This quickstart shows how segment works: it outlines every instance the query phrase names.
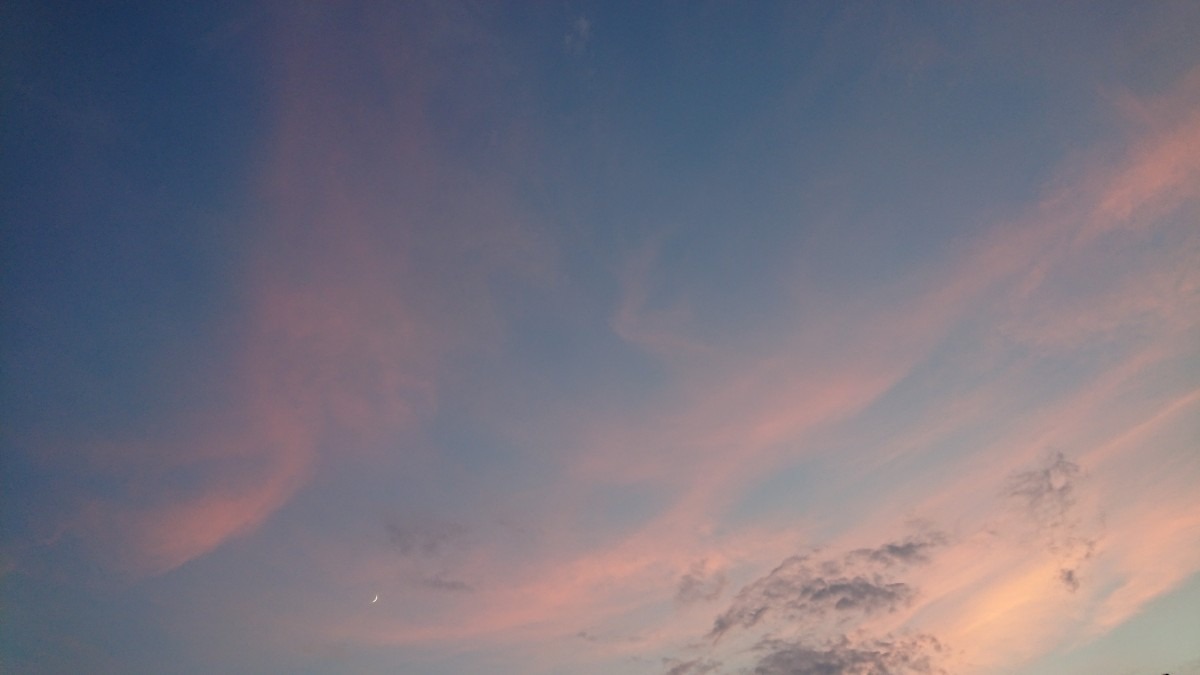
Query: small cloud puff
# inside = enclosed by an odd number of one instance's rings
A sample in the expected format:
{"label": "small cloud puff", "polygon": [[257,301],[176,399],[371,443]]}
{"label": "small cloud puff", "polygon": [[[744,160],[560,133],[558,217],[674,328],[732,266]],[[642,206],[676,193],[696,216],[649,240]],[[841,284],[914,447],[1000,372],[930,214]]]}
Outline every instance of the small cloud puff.
{"label": "small cloud puff", "polygon": [[723,592],[727,584],[727,579],[724,573],[720,571],[708,571],[707,561],[702,560],[693,564],[687,573],[680,578],[675,597],[676,606],[684,606],[718,599]]}

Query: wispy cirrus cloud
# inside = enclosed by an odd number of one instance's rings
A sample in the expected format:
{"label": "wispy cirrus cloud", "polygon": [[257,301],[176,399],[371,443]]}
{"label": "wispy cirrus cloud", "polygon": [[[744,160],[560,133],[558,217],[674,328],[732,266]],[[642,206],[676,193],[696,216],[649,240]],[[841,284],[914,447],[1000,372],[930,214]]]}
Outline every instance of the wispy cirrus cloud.
{"label": "wispy cirrus cloud", "polygon": [[[432,98],[451,90],[448,73],[415,42],[390,40],[418,13],[424,26],[439,26],[437,34],[421,33],[420,41],[452,39],[475,49],[484,45],[454,11],[414,6],[393,12],[360,7],[272,13],[267,22],[272,75],[267,110],[273,132],[262,142],[258,176],[247,198],[255,207],[245,214],[248,248],[237,271],[243,304],[225,318],[238,343],[214,379],[222,382],[225,398],[202,413],[182,412],[170,421],[172,430],[114,442],[97,441],[80,451],[112,487],[79,497],[65,529],[85,542],[109,569],[138,576],[168,572],[260,527],[337,457],[366,462],[392,440],[413,432],[435,412],[445,353],[481,347],[500,326],[487,288],[497,274],[528,279],[549,275],[551,248],[530,229],[499,183],[503,172],[468,171],[446,148],[453,143],[428,108]],[[336,17],[365,29],[365,38],[349,52],[320,26]],[[404,62],[379,89],[356,69],[366,61],[386,69]],[[464,63],[459,76],[487,80]],[[416,196],[454,192],[455,199]]]}

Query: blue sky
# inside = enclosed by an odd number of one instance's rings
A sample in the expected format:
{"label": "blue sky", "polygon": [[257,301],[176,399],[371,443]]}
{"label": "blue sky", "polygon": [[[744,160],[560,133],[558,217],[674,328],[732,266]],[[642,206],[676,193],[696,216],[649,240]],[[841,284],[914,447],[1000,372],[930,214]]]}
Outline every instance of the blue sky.
{"label": "blue sky", "polygon": [[1200,673],[1200,426],[1200,7],[1188,2],[1071,4],[695,3],[127,3],[112,7],[14,1],[3,9],[3,62],[0,441],[0,664],[12,672],[615,673],[680,675],[845,673]]}

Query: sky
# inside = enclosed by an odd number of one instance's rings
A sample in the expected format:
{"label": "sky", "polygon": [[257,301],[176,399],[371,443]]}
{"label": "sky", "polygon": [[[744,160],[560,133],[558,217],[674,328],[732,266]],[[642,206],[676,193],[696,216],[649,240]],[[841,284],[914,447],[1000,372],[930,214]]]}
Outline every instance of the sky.
{"label": "sky", "polygon": [[13,0],[0,7],[0,671],[15,673],[360,673],[566,675],[1200,674],[1200,2],[1140,2],[223,2],[72,3]]}

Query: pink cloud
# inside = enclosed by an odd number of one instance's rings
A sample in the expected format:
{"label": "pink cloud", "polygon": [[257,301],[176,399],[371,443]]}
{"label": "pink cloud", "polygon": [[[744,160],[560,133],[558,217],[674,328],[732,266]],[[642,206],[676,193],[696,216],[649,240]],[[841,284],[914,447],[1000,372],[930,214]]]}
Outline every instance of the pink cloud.
{"label": "pink cloud", "polygon": [[1110,175],[1101,189],[1102,195],[1097,204],[1086,235],[1093,235],[1117,227],[1129,227],[1154,221],[1155,215],[1200,194],[1200,114],[1196,111],[1200,102],[1200,68],[1194,68],[1170,90],[1155,97],[1139,98],[1126,94],[1116,96],[1119,105],[1145,139],[1133,145],[1129,160]]}
{"label": "pink cloud", "polygon": [[[380,9],[367,12],[365,39],[348,50],[297,12],[274,26],[274,96],[269,106],[275,129],[264,151],[259,180],[250,189],[258,201],[249,215],[252,246],[242,273],[245,304],[232,329],[244,341],[224,377],[230,395],[225,405],[175,433],[173,439],[97,444],[84,452],[119,484],[116,493],[89,499],[71,526],[113,568],[138,574],[166,572],[215,549],[228,539],[253,532],[303,488],[331,454],[379,452],[388,439],[427,420],[436,407],[442,358],[450,351],[481,348],[502,329],[489,289],[497,274],[543,281],[554,277],[553,248],[530,227],[511,196],[505,163],[524,161],[518,145],[506,149],[491,167],[463,169],[442,145],[425,104],[450,76],[487,80],[483,72],[441,72],[415,42],[392,39],[405,17]],[[394,72],[381,84],[358,75],[363,62]],[[464,28],[453,16],[428,24],[452,31]],[[463,34],[468,49],[486,46]]]}

